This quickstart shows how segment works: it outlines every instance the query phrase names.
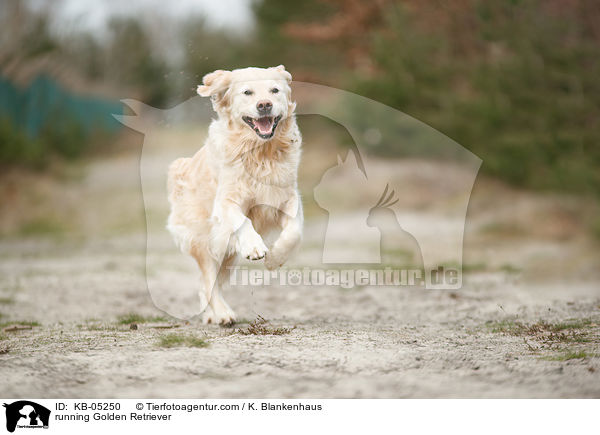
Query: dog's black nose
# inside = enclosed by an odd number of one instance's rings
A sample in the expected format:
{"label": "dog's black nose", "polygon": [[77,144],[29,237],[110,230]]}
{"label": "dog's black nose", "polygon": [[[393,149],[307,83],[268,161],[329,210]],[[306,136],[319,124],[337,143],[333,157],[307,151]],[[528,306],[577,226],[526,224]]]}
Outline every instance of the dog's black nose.
{"label": "dog's black nose", "polygon": [[268,100],[262,100],[257,103],[257,109],[260,114],[267,114],[271,111],[272,107],[272,102]]}

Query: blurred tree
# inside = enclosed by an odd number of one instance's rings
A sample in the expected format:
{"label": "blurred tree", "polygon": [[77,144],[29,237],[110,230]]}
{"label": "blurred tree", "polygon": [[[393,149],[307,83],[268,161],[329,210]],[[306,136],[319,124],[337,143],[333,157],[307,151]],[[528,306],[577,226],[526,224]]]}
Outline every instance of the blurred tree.
{"label": "blurred tree", "polygon": [[44,11],[37,13],[31,12],[21,0],[7,0],[0,4],[0,24],[3,29],[0,39],[0,61],[4,64],[16,59],[25,59],[60,51],[60,46],[56,38],[50,30],[50,18]]}
{"label": "blurred tree", "polygon": [[231,33],[224,30],[208,29],[204,16],[195,16],[187,19],[181,27],[180,40],[183,47],[183,69],[185,73],[183,78],[184,98],[196,95],[196,88],[204,75],[217,69],[232,69],[245,67],[252,63],[252,42],[249,37]]}
{"label": "blurred tree", "polygon": [[[11,32],[3,33],[0,49],[0,139],[0,165],[22,165],[41,169],[55,156],[74,158],[91,148],[100,136],[105,139],[116,129],[111,113],[120,113],[121,104],[97,95],[81,95],[81,90],[87,88],[91,78],[99,78],[105,72],[96,65],[105,61],[104,49],[88,34],[60,38],[53,32],[48,8],[33,11],[28,8],[26,2],[11,0],[0,5],[0,23]],[[73,43],[77,39],[79,45]]]}
{"label": "blurred tree", "polygon": [[295,34],[287,30],[288,26],[292,26],[296,23],[303,23],[322,20],[330,16],[336,9],[334,5],[322,0],[309,0],[301,2],[291,1],[263,0],[253,4],[253,8],[256,22],[255,39],[252,50],[256,66],[275,66],[283,63],[293,74],[295,80],[326,84],[330,82],[344,70],[339,67],[344,66],[344,53],[334,44],[307,44]]}
{"label": "blurred tree", "polygon": [[86,32],[77,32],[69,36],[63,43],[63,48],[68,54],[70,59],[71,65],[79,70],[83,75],[91,80],[103,80],[105,73],[105,65],[107,61],[105,49],[101,43],[91,34]]}
{"label": "blurred tree", "polygon": [[[101,81],[114,88],[127,87],[129,92],[153,106],[192,96],[203,75],[216,69],[230,69],[252,65],[266,67],[284,63],[296,80],[326,84],[360,93],[403,111],[440,130],[483,158],[483,171],[522,186],[600,192],[600,126],[597,121],[600,116],[600,5],[596,0],[460,0],[451,2],[402,0],[376,0],[368,2],[356,0],[309,0],[302,2],[267,0],[254,1],[255,28],[246,34],[211,28],[201,17],[191,17],[181,24],[179,45],[161,49],[147,22],[136,18],[117,18],[111,22],[107,39],[81,32],[58,39],[51,32],[47,14],[32,14],[20,0],[6,0],[0,4],[0,18],[6,32],[0,35],[0,66],[8,65],[11,60],[50,54],[89,80]],[[400,151],[390,144],[374,145],[373,152],[399,156]]]}
{"label": "blurred tree", "polygon": [[141,94],[140,99],[151,105],[161,105],[166,103],[170,90],[166,76],[169,70],[166,61],[155,54],[146,30],[138,20],[131,18],[112,18],[109,24],[110,36],[106,56],[106,76],[108,80],[137,88]]}
{"label": "blurred tree", "polygon": [[[600,4],[593,0],[527,0],[501,1],[463,0],[449,3],[404,1],[312,0],[305,4],[264,0],[256,5],[257,37],[264,49],[279,54],[293,72],[300,71],[308,77],[319,77],[319,81],[352,90],[397,108],[428,123],[476,153],[484,160],[483,170],[518,185],[600,192],[600,128],[596,120],[600,115],[600,86],[597,79],[600,72]],[[400,150],[389,144],[373,148],[374,152],[397,156]],[[260,49],[257,58],[265,54]]]}

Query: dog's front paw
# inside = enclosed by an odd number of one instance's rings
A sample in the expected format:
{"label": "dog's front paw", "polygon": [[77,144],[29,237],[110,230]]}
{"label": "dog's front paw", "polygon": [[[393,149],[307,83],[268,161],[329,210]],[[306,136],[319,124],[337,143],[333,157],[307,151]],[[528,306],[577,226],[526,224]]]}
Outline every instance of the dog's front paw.
{"label": "dog's front paw", "polygon": [[216,312],[208,307],[205,311],[202,316],[202,320],[203,324],[212,324],[224,326],[230,326],[234,324],[236,320],[236,316],[234,312],[230,309],[220,310]]}
{"label": "dog's front paw", "polygon": [[264,243],[262,239],[258,233],[254,232],[252,235],[252,233],[248,234],[239,241],[239,252],[242,257],[252,260],[258,260],[264,258],[268,251],[268,249]]}
{"label": "dog's front paw", "polygon": [[264,262],[265,266],[268,270],[274,270],[281,267],[285,262],[286,259],[281,256],[282,255],[278,255],[273,251],[269,251],[266,255]]}

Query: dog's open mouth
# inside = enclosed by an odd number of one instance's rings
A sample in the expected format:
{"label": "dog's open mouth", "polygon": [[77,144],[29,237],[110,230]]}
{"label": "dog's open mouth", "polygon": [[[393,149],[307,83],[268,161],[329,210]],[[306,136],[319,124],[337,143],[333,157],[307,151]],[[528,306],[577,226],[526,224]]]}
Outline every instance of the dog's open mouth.
{"label": "dog's open mouth", "polygon": [[278,124],[281,119],[281,115],[276,117],[268,116],[257,118],[253,118],[246,116],[242,118],[256,133],[260,137],[263,139],[270,139],[274,134],[276,128]]}

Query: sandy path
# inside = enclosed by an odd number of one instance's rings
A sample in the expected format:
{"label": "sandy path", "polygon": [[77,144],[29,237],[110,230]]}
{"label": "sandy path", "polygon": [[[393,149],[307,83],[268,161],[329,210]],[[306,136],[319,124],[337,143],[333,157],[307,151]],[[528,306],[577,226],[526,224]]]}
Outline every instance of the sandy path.
{"label": "sandy path", "polygon": [[[414,290],[365,286],[347,290],[335,287],[233,287],[225,295],[242,320],[241,329],[259,313],[275,327],[297,327],[287,334],[258,336],[171,318],[140,320],[136,331],[117,321],[121,315],[164,316],[152,303],[146,288],[144,219],[135,154],[90,163],[82,180],[64,180],[60,187],[74,198],[87,197],[83,229],[95,235],[86,237],[56,236],[4,239],[0,247],[0,322],[38,321],[31,330],[2,332],[0,343],[0,390],[4,397],[486,397],[600,397],[600,300],[597,249],[569,213],[578,203],[508,191],[491,183],[478,185],[472,201],[466,236],[465,258],[472,270],[466,274],[464,288],[455,292]],[[305,243],[291,265],[311,265],[318,256],[322,216],[308,213]],[[169,333],[205,338],[209,347],[160,347],[159,338]],[[516,329],[520,325],[541,324],[557,326],[566,322],[565,335]],[[174,270],[181,259],[176,252],[165,249],[158,262]],[[527,230],[532,216],[552,216]],[[442,210],[421,211],[433,219],[444,219]],[[375,161],[382,173],[390,163]],[[513,212],[497,213],[512,206]],[[495,202],[488,204],[491,191]],[[176,273],[171,285],[177,287]],[[172,329],[154,328],[169,325]]]}

